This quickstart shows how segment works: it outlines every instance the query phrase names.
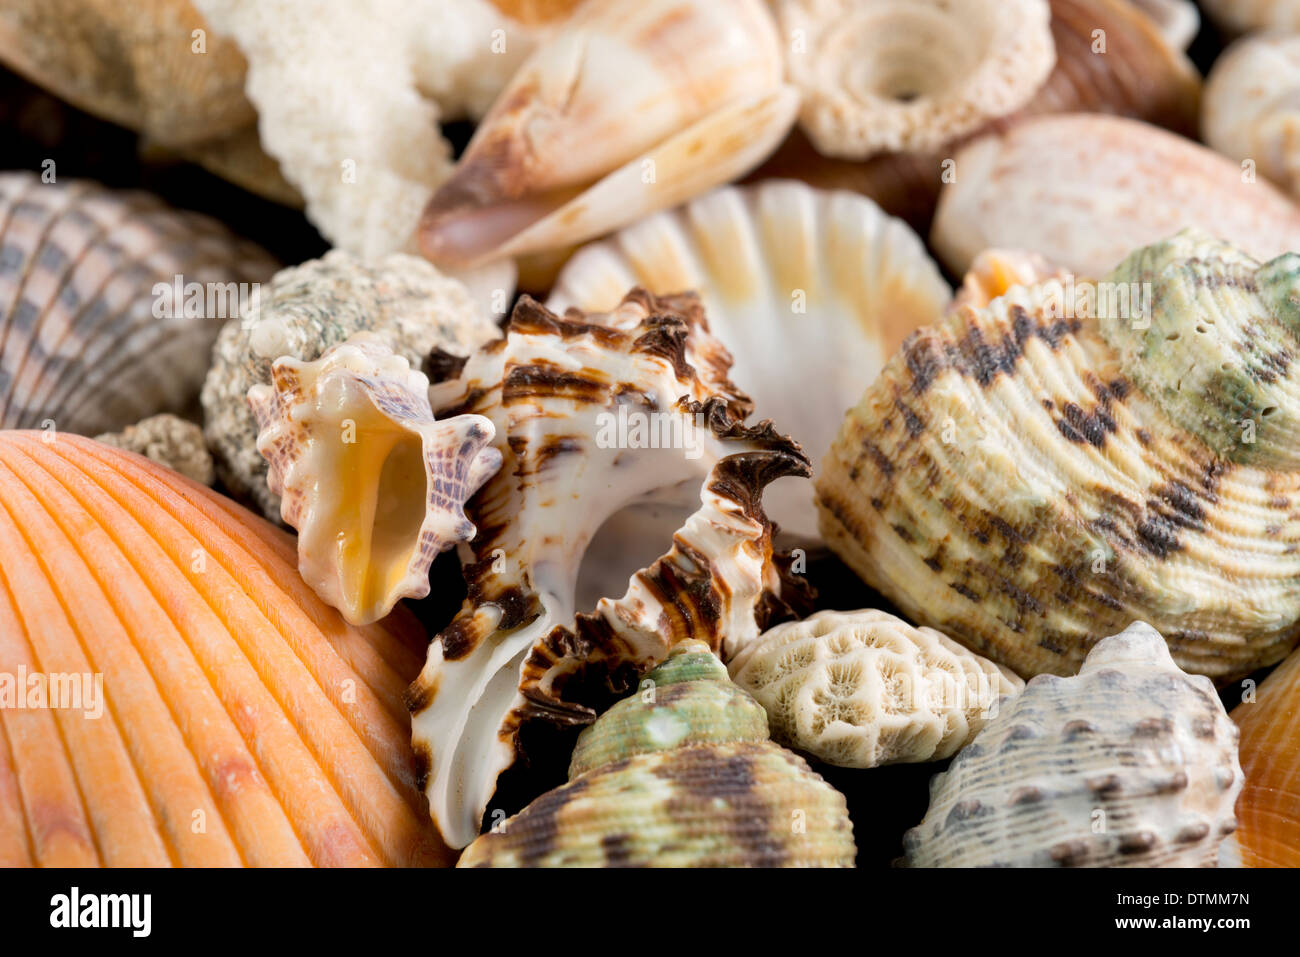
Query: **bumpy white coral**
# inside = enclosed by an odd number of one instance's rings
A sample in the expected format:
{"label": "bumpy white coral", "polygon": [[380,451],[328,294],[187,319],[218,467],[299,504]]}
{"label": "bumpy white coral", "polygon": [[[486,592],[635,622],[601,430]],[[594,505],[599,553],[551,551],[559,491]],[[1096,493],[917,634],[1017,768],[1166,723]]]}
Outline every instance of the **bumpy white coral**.
{"label": "bumpy white coral", "polygon": [[213,461],[205,445],[201,427],[175,415],[165,413],[146,418],[120,432],[101,434],[95,437],[97,441],[141,454],[204,485],[211,485],[215,479]]}

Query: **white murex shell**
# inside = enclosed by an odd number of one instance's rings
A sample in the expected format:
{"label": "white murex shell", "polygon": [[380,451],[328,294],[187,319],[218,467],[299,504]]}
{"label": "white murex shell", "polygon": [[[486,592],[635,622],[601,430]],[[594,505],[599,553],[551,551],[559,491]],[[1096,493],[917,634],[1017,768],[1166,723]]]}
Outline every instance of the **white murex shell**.
{"label": "white murex shell", "polygon": [[1175,665],[1159,632],[1138,621],[1121,633],[1098,642],[1075,677],[1037,676],[931,782],[929,808],[923,821],[904,836],[908,866],[1148,867],[1216,866],[1220,841],[1237,828],[1233,810],[1244,780],[1237,753],[1238,735],[1208,677],[1187,675]]}
{"label": "white murex shell", "polygon": [[272,365],[272,384],[251,386],[247,399],[260,427],[257,448],[268,461],[268,485],[280,497],[283,520],[298,530],[299,572],[316,593],[354,624],[368,624],[388,614],[400,598],[428,595],[430,564],[441,551],[473,538],[475,531],[462,506],[501,465],[501,454],[489,445],[495,434],[493,422],[481,416],[463,415],[436,422],[427,398],[428,380],[374,333],[363,332],[331,347],[312,363],[283,356]]}
{"label": "white murex shell", "polygon": [[740,648],[727,665],[735,683],[751,693],[766,710],[774,739],[833,765],[866,768],[895,763],[935,761],[953,756],[997,713],[1003,697],[1016,694],[1025,683],[1012,672],[977,655],[931,628],[914,628],[895,616],[874,609],[851,612],[823,611],[801,621],[779,624]]}
{"label": "white murex shell", "polygon": [[[575,306],[588,313],[613,310],[630,287],[639,285],[660,296],[695,289],[703,301],[709,327],[735,357],[730,378],[753,399],[758,418],[773,417],[798,441],[815,466],[829,451],[843,415],[911,331],[939,320],[952,294],[918,236],[903,222],[886,214],[868,198],[845,191],[817,189],[795,181],[769,180],[751,186],[719,188],[675,210],[662,212],[579,250],[560,273],[547,305],[556,312]],[[815,509],[803,479],[782,479],[765,494],[765,509],[783,531],[811,541],[819,540]]]}

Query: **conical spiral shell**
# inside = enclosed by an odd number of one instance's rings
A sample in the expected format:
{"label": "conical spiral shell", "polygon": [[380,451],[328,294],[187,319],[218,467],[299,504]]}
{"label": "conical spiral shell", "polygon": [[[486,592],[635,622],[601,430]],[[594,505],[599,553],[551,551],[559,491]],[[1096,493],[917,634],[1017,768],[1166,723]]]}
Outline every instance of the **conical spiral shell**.
{"label": "conical spiral shell", "polygon": [[909,866],[1129,867],[1216,866],[1220,841],[1237,827],[1232,810],[1244,780],[1237,757],[1237,733],[1207,678],[1183,674],[1174,664],[1159,633],[1139,621],[1120,634],[1099,642],[1076,677],[1064,679],[1044,675],[1032,680],[931,783],[930,805],[923,822],[905,835],[904,845]]}
{"label": "conical spiral shell", "polygon": [[728,681],[725,668],[702,642],[685,642],[645,678],[641,690],[615,706],[580,736],[567,784],[544,795],[468,847],[457,866],[611,866],[706,867],[852,866],[855,852],[844,799],[799,758],[768,741],[762,707]]}
{"label": "conical spiral shell", "polygon": [[[401,614],[369,628],[352,628],[313,595],[297,574],[291,538],[227,499],[141,457],[75,436],[9,431],[0,438],[0,865],[216,866],[411,865],[446,862],[416,783],[401,692],[419,666],[424,636],[413,620]],[[83,709],[29,707],[6,697],[20,676],[100,677],[102,711],[96,718]]]}

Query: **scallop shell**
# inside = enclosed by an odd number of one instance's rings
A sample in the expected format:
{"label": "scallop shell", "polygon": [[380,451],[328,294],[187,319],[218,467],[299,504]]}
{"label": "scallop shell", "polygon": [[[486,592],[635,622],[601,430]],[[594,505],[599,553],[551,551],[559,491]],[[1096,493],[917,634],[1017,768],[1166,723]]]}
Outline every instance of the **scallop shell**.
{"label": "scallop shell", "polygon": [[1240,827],[1233,839],[1237,861],[1249,867],[1299,867],[1300,863],[1300,748],[1296,731],[1300,717],[1300,653],[1292,653],[1254,692],[1253,700],[1242,701],[1230,714],[1240,731],[1240,757],[1245,776],[1245,786],[1237,806]]}
{"label": "scallop shell", "polygon": [[1082,275],[1097,277],[1114,268],[1131,249],[1160,240],[1186,227],[1201,227],[1235,243],[1255,258],[1268,259],[1300,246],[1300,210],[1284,195],[1266,183],[1246,181],[1250,174],[1232,161],[1197,144],[1148,125],[1121,118],[1094,115],[1031,118],[1004,133],[981,137],[956,154],[956,181],[943,189],[931,234],[932,248],[953,272],[963,272],[979,252],[991,247],[1030,249]]}
{"label": "scallop shell", "polygon": [[[582,248],[563,269],[547,304],[557,311],[574,305],[587,313],[613,310],[629,287],[641,286],[658,295],[693,289],[700,294],[711,330],[734,354],[731,377],[754,401],[758,417],[778,417],[815,462],[830,448],[840,417],[910,332],[939,318],[952,293],[918,239],[905,224],[884,215],[870,200],[845,192],[820,191],[796,182],[770,182],[751,187],[719,189],[671,212],[660,213],[604,240]],[[776,484],[765,497],[765,509],[784,531],[816,540],[816,516],[807,484],[799,479]]]}
{"label": "scallop shell", "polygon": [[1258,30],[1300,30],[1300,3],[1295,0],[1200,0],[1202,6],[1210,17],[1223,29],[1237,33]]}
{"label": "scallop shell", "polygon": [[884,151],[931,150],[1025,105],[1048,76],[1056,60],[1047,0],[967,0],[956,5],[945,0],[915,0],[905,4],[884,0],[778,0],[780,26],[791,47],[786,59],[789,75],[802,94],[801,126],[818,150],[828,156],[862,160]]}
{"label": "scallop shell", "polygon": [[727,679],[726,670],[703,642],[688,641],[676,647],[665,661],[647,675],[640,692],[619,702],[580,735],[571,766],[569,783],[546,794],[475,841],[462,856],[459,867],[852,867],[856,851],[844,799],[799,758],[770,742],[762,707]]}
{"label": "scallop shell", "polygon": [[[482,414],[493,421],[504,464],[465,510],[481,532],[472,544],[472,561],[464,566],[469,595],[459,615],[432,643],[426,667],[410,691],[416,749],[428,763],[427,792],[435,821],[448,842],[461,847],[473,840],[499,774],[516,759],[516,731],[526,719],[585,724],[595,717],[581,689],[605,679],[614,687],[662,659],[670,647],[691,636],[717,647],[757,635],[791,595],[772,554],[771,527],[761,508],[763,488],[783,475],[808,476],[808,463],[796,444],[775,432],[770,422],[744,424],[751,405],[726,376],[731,357],[709,331],[698,299],[691,294],[658,298],[634,289],[611,316],[586,316],[573,309],[562,319],[526,297],[516,306],[504,338],[472,355],[457,378],[430,390],[436,412]],[[622,591],[580,608],[576,593],[585,554],[607,519],[627,507],[685,487],[696,489],[695,509],[673,535],[663,535],[663,555],[619,584]]]}
{"label": "scallop shell", "polygon": [[1295,104],[1300,90],[1300,35],[1266,35],[1245,38],[1228,49],[1215,63],[1207,84],[1202,116],[1205,139],[1215,149],[1235,159],[1255,163],[1259,173],[1294,195],[1300,194],[1300,108]]}
{"label": "scallop shell", "polygon": [[501,453],[488,446],[496,432],[492,421],[480,416],[466,415],[435,422],[427,396],[428,380],[373,333],[363,332],[329,348],[313,363],[283,357],[272,364],[272,385],[254,385],[247,399],[261,430],[256,447],[268,462],[268,488],[281,498],[281,518],[298,531],[298,568],[305,581],[352,624],[367,624],[388,615],[401,597],[422,598],[429,593],[429,569],[437,554],[474,537],[475,528],[462,511],[464,504],[501,465]]}
{"label": "scallop shell", "polygon": [[1294,508],[1300,489],[1294,356],[1300,355],[1296,298],[1300,258],[1290,254],[1264,265],[1200,233],[1190,232],[1137,252],[1097,286],[1052,280],[1011,290],[982,309],[965,308],[910,338],[847,418],[817,483],[824,537],[846,562],[905,613],[1024,675],[1074,673],[1094,641],[1138,618],[1164,633],[1181,668],[1223,679],[1281,660],[1300,634],[1300,522]]}
{"label": "scallop shell", "polygon": [[476,304],[465,287],[418,258],[397,254],[370,265],[343,251],[331,251],[322,258],[280,271],[241,318],[227,323],[218,337],[201,397],[205,416],[205,432],[221,481],[233,494],[252,497],[268,518],[280,518],[280,498],[267,487],[267,463],[257,449],[258,426],[246,401],[251,386],[271,383],[272,361],[285,356],[305,362],[317,360],[326,349],[360,331],[373,331],[415,368],[435,349],[463,357],[500,334],[495,322]]}
{"label": "scallop shell", "polygon": [[1177,668],[1158,632],[1137,621],[1123,632],[1097,643],[1077,677],[1064,679],[1043,675],[1032,680],[931,783],[930,804],[923,822],[905,835],[906,861],[913,867],[1140,867],[1215,866],[1221,840],[1236,828],[1233,807],[1244,781],[1237,755],[1237,732],[1207,678],[1186,675]]}
{"label": "scallop shell", "polygon": [[972,653],[940,633],[927,628],[915,629],[896,617],[880,611],[864,610],[855,612],[822,611],[802,621],[780,624],[740,647],[728,664],[732,678],[766,709],[772,733],[779,742],[836,766],[864,768],[903,762],[923,762],[948,758],[969,742],[999,708],[1001,697],[1016,694],[1025,684],[1012,673]]}
{"label": "scallop shell", "polygon": [[95,437],[97,441],[134,452],[172,469],[201,484],[211,486],[216,478],[211,456],[207,450],[200,426],[170,414],[161,414],[144,419],[119,433],[104,433]]}
{"label": "scallop shell", "polygon": [[661,209],[673,207],[756,166],[780,141],[794,121],[799,94],[782,83],[782,56],[774,21],[761,0],[610,0],[586,4],[522,66],[476,131],[453,175],[430,201],[420,226],[420,249],[437,264],[470,265],[502,257],[560,249],[614,230]]}
{"label": "scallop shell", "polygon": [[[47,183],[30,173],[0,173],[0,427],[47,428],[90,434],[114,430],[158,412],[181,409],[194,402],[218,326],[209,312],[234,310],[274,270],[274,262],[258,248],[231,235],[223,226],[205,216],[174,210],[148,194],[111,191],[82,179]],[[174,302],[178,283],[183,296]],[[195,288],[207,293],[199,300]]]}
{"label": "scallop shell", "polygon": [[[414,776],[401,689],[419,666],[422,632],[406,614],[364,629],[352,628],[313,595],[296,573],[291,538],[226,499],[139,456],[75,436],[11,431],[0,433],[0,706],[0,865],[214,866],[411,865],[448,862],[447,853],[432,834]],[[34,707],[33,685],[65,689],[60,708]]]}

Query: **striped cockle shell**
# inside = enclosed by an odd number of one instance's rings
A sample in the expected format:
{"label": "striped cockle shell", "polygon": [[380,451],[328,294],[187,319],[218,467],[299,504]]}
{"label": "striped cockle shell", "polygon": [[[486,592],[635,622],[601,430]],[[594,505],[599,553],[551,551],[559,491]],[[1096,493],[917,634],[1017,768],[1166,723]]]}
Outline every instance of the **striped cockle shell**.
{"label": "striped cockle shell", "polygon": [[[90,434],[119,429],[155,413],[185,409],[195,401],[223,315],[209,315],[213,308],[234,315],[239,299],[272,274],[276,264],[267,254],[208,217],[172,209],[150,194],[109,190],[87,180],[45,180],[28,172],[0,172],[0,427],[39,428]],[[202,304],[189,297],[195,288],[205,291]],[[174,301],[178,284],[183,298]]]}
{"label": "striped cockle shell", "polygon": [[267,463],[257,450],[258,427],[246,399],[251,386],[271,383],[272,362],[284,356],[310,363],[327,349],[360,331],[373,331],[417,369],[435,349],[463,357],[500,334],[489,313],[477,306],[466,288],[419,258],[397,254],[372,264],[337,249],[318,259],[279,271],[241,318],[228,322],[218,336],[202,394],[205,434],[223,484],[235,495],[252,497],[267,518],[280,519],[280,499],[266,485]]}
{"label": "striped cockle shell", "polygon": [[[716,649],[760,632],[791,596],[772,555],[771,527],[762,510],[763,488],[782,476],[808,476],[808,463],[797,445],[774,430],[770,422],[745,425],[750,401],[726,378],[731,357],[708,329],[699,300],[692,293],[661,298],[634,289],[610,316],[588,316],[571,309],[562,319],[526,297],[515,308],[504,337],[473,354],[456,379],[433,387],[430,397],[436,412],[482,414],[493,421],[504,465],[465,510],[480,531],[465,569],[470,594],[458,617],[432,643],[426,667],[410,691],[416,749],[427,765],[427,792],[435,822],[450,843],[464,847],[476,834],[499,774],[516,758],[516,730],[529,718],[584,724],[595,716],[576,689],[608,676],[616,685],[659,662],[673,645],[692,636]],[[583,558],[607,519],[628,507],[687,486],[697,489],[693,510],[674,534],[662,536],[662,556],[617,584],[620,590],[579,606],[577,590]],[[646,543],[626,541],[621,551],[643,555]]]}
{"label": "striped cockle shell", "polygon": [[579,736],[566,785],[550,791],[476,840],[461,857],[459,867],[852,867],[856,851],[844,799],[795,755],[770,742],[762,706],[728,680],[725,668],[704,642],[686,641],[672,649],[665,661],[648,674],[637,692],[614,705]]}
{"label": "striped cockle shell", "polygon": [[1244,782],[1237,752],[1238,734],[1208,678],[1185,674],[1176,667],[1159,633],[1137,621],[1121,633],[1097,643],[1076,677],[1037,676],[958,754],[948,770],[932,778],[929,807],[923,821],[904,836],[906,863],[915,867],[1211,867],[1217,864],[1220,841],[1237,827],[1233,808]]}
{"label": "striped cockle shell", "polygon": [[782,623],[741,646],[727,664],[734,681],[765,707],[773,736],[781,743],[833,765],[866,768],[895,763],[935,761],[953,756],[997,713],[1003,697],[1016,694],[1025,683],[1012,672],[976,655],[933,629],[915,628],[883,611],[865,610],[853,612],[823,611],[801,621]]}
{"label": "striped cockle shell", "polygon": [[281,518],[298,531],[299,572],[317,594],[353,624],[367,624],[386,616],[400,598],[422,598],[429,593],[429,569],[437,554],[474,537],[476,527],[464,516],[463,505],[501,465],[501,453],[490,446],[496,430],[490,419],[466,414],[435,422],[428,400],[428,380],[373,332],[361,332],[331,347],[312,363],[284,357],[272,364],[272,385],[252,385],[247,399],[260,428],[256,448],[268,461],[268,486],[281,500]]}
{"label": "striped cockle shell", "polygon": [[1095,641],[1139,618],[1163,632],[1181,668],[1223,680],[1280,660],[1300,635],[1300,514],[1300,388],[1293,370],[1300,351],[1300,257],[1289,254],[1262,265],[1228,245],[1191,231],[1136,252],[1099,284],[1052,279],[1011,290],[982,308],[966,307],[912,336],[848,416],[817,483],[823,534],[831,547],[914,621],[931,626],[1023,675],[1074,673]]}
{"label": "striped cockle shell", "polygon": [[[725,343],[735,360],[729,376],[753,399],[757,416],[777,418],[816,464],[829,448],[841,417],[911,331],[938,319],[952,294],[918,237],[903,223],[883,214],[871,201],[849,192],[819,190],[795,181],[770,181],[743,188],[723,187],[670,212],[660,213],[579,250],[561,272],[547,304],[554,310],[575,306],[589,313],[613,310],[629,288],[637,284],[658,295],[694,289],[701,296],[711,332]],[[816,516],[807,482],[792,479],[775,484],[765,496],[765,509],[785,533],[816,541]]]}

